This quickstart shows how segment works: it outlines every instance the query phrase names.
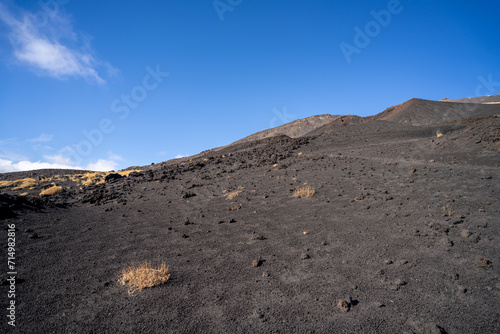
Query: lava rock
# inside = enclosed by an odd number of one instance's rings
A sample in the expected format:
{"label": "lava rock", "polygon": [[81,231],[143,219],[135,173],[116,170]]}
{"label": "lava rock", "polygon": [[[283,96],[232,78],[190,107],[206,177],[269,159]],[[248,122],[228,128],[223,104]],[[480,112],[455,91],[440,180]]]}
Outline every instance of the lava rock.
{"label": "lava rock", "polygon": [[117,173],[111,173],[105,176],[105,182],[113,182],[118,180],[122,178],[123,176]]}
{"label": "lava rock", "polygon": [[351,305],[350,298],[346,299],[348,300],[344,299],[340,299],[337,304],[337,306],[340,311],[345,313],[350,311]]}

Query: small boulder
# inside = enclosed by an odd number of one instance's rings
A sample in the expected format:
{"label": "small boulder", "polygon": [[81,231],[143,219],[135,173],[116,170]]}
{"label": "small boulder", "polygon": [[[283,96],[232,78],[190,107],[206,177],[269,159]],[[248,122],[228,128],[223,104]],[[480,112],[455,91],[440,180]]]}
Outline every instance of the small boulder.
{"label": "small boulder", "polygon": [[[340,299],[337,304],[337,306],[341,312],[345,312],[344,313],[349,311],[351,307],[351,304],[349,300],[341,299]],[[350,299],[349,297],[348,299]]]}
{"label": "small boulder", "polygon": [[310,258],[309,254],[305,253],[303,253],[300,255],[300,259],[304,260],[309,259],[310,259]]}
{"label": "small boulder", "polygon": [[464,238],[468,238],[471,234],[472,233],[468,230],[462,230],[460,234],[461,237]]}
{"label": "small boulder", "polygon": [[476,262],[476,265],[480,267],[487,268],[491,266],[492,262],[491,260],[485,257],[482,256],[478,258]]}
{"label": "small boulder", "polygon": [[252,266],[254,267],[258,267],[262,265],[262,260],[260,259],[254,259],[252,262]]}

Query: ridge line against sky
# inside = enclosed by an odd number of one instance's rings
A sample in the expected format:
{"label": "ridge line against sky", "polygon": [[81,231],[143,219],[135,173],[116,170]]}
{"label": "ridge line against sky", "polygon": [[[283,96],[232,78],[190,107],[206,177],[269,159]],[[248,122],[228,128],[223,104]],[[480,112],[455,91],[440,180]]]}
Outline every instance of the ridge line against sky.
{"label": "ridge line against sky", "polygon": [[278,0],[274,1],[221,0],[189,2],[169,1],[108,1],[49,0],[25,1],[0,0],[0,173],[43,168],[72,168],[98,170],[118,169],[195,154],[204,150],[225,145],[254,133],[299,119],[321,114],[338,114],[371,115],[415,97],[433,100],[500,94],[500,38],[496,32],[500,26],[496,17],[500,4],[496,1],[484,1],[479,5],[465,1],[377,0],[369,2],[347,0],[333,1]]}

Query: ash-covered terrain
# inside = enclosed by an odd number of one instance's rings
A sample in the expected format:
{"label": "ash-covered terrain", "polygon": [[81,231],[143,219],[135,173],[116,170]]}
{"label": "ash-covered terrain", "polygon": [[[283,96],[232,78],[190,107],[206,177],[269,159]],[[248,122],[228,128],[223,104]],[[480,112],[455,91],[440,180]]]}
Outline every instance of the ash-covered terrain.
{"label": "ash-covered terrain", "polygon": [[[487,103],[432,101],[414,99],[370,117],[331,116],[331,121],[298,122],[300,129],[290,126],[258,136],[187,158],[110,173],[82,171],[47,170],[0,174],[0,210],[3,235],[2,259],[7,259],[7,235],[9,226],[15,225],[16,284],[15,327],[8,325],[7,294],[11,285],[4,268],[1,288],[2,332],[35,333],[420,333],[500,333],[500,107],[490,96]],[[129,294],[126,287],[117,283],[120,270],[133,263],[166,261],[172,277],[164,284]],[[297,196],[296,189],[315,189],[311,197]]]}

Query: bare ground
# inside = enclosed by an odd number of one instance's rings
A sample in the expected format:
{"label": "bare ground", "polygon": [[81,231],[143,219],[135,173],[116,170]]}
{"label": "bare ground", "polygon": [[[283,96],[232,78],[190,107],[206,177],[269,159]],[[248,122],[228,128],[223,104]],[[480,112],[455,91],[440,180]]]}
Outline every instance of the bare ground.
{"label": "bare ground", "polygon": [[[58,195],[40,198],[43,179],[36,175],[39,186],[26,190],[1,189],[4,241],[8,224],[16,225],[16,328],[6,325],[8,283],[1,285],[2,332],[37,333],[236,333],[500,333],[500,186],[498,116],[456,121],[446,125],[418,127],[380,121],[333,128],[327,135],[294,139],[283,136],[235,146],[188,161],[145,166],[141,172],[80,188],[71,181],[57,181],[65,189]],[[172,276],[166,284],[128,295],[127,288],[117,283],[119,271],[127,265],[146,261],[167,261]],[[293,198],[293,190],[307,184],[316,190],[311,198]],[[28,173],[4,174],[2,180],[30,177]],[[349,302],[348,313],[338,309],[339,299]],[[239,190],[234,199],[224,195]],[[1,258],[8,258],[4,246]],[[15,196],[22,191],[30,192],[24,196]]]}

